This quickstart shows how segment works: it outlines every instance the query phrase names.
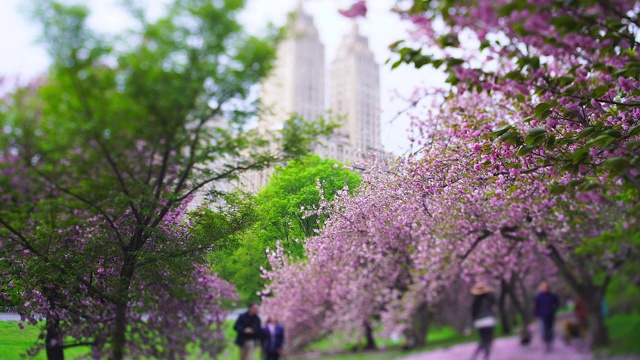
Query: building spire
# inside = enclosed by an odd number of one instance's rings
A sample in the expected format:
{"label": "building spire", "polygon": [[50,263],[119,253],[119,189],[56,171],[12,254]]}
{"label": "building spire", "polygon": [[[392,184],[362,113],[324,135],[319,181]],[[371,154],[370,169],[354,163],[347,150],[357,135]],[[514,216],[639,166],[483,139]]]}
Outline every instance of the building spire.
{"label": "building spire", "polygon": [[360,35],[359,32],[359,28],[358,24],[356,20],[353,20],[352,23],[352,27],[351,34],[352,36],[356,36]]}

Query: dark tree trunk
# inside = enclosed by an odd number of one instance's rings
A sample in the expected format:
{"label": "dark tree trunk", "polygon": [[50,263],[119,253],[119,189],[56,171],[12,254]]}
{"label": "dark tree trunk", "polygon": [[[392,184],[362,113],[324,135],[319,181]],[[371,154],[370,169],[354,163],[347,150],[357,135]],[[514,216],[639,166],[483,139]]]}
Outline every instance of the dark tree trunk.
{"label": "dark tree trunk", "polygon": [[[45,330],[45,349],[48,360],[64,360],[64,355],[63,338],[59,328],[60,321],[56,315],[49,315],[46,317]],[[56,290],[45,286],[44,288],[44,292],[52,314],[55,314],[56,307],[56,299],[58,295]]]}
{"label": "dark tree trunk", "polygon": [[509,321],[509,315],[506,309],[506,303],[507,295],[510,291],[508,285],[503,278],[501,281],[501,290],[498,304],[498,308],[500,316],[502,328],[502,335],[508,335],[512,333],[511,325]]}
{"label": "dark tree trunk", "polygon": [[595,348],[605,346],[609,344],[609,338],[608,331],[603,318],[602,309],[602,296],[596,291],[591,291],[591,293],[586,296],[581,296],[585,306],[588,328],[588,334],[590,342],[590,347]]}
{"label": "dark tree trunk", "polygon": [[365,321],[363,325],[364,325],[365,337],[366,339],[365,350],[374,350],[377,348],[373,334],[373,329],[369,321]]}
{"label": "dark tree trunk", "polygon": [[[522,344],[526,344],[530,341],[531,335],[528,326],[532,320],[532,316],[526,304],[526,299],[522,301],[518,298],[515,290],[515,286],[517,281],[517,276],[513,274],[511,281],[510,287],[511,291],[508,292],[511,302],[517,311],[521,318],[522,323],[520,336]],[[521,289],[525,297],[527,296],[526,289]],[[523,287],[522,283],[519,284]]]}
{"label": "dark tree trunk", "polygon": [[135,267],[135,260],[130,257],[125,257],[122,269],[120,275],[120,282],[118,292],[119,298],[115,308],[114,328],[112,332],[110,341],[112,354],[111,357],[112,360],[124,360],[126,343],[128,300],[129,290]]}
{"label": "dark tree trunk", "polygon": [[[587,265],[585,261],[579,261],[574,263],[574,268],[571,269],[555,246],[549,245],[550,257],[559,270],[562,276],[572,288],[580,297],[584,303],[585,307],[588,325],[589,339],[591,348],[596,348],[608,345],[609,341],[608,330],[604,321],[602,313],[602,307],[603,295],[606,291],[608,280],[601,286],[597,286],[593,278],[586,269]],[[581,275],[579,278],[572,270]]]}
{"label": "dark tree trunk", "polygon": [[47,317],[45,327],[46,331],[45,340],[45,347],[47,358],[49,360],[64,360],[64,351],[62,337],[59,331],[59,321],[56,319],[51,317]]}
{"label": "dark tree trunk", "polygon": [[430,322],[430,318],[429,307],[427,303],[422,303],[417,309],[415,314],[413,318],[413,331],[414,341],[413,343],[415,347],[424,347],[428,344],[426,338],[428,333]]}
{"label": "dark tree trunk", "polygon": [[128,305],[126,301],[117,304],[116,306],[114,328],[113,332],[111,336],[111,340],[112,360],[122,360],[124,357],[124,350],[126,342],[126,325],[127,321],[126,317],[127,307]]}

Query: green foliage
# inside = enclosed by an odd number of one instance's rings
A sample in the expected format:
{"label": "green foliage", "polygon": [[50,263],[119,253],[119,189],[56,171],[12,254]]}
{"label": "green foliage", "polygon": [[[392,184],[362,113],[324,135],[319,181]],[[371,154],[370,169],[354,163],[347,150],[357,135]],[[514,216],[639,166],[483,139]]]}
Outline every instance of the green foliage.
{"label": "green foliage", "polygon": [[293,256],[298,257],[303,256],[302,242],[297,241],[313,236],[316,230],[321,226],[323,219],[314,214],[307,214],[307,211],[315,210],[322,200],[318,186],[321,190],[323,197],[328,200],[332,200],[338,191],[346,187],[353,191],[359,184],[361,180],[357,174],[343,167],[342,163],[329,159],[322,159],[314,154],[299,161],[294,161],[286,167],[277,167],[268,185],[257,194],[256,203],[258,218],[257,229],[257,236],[263,241],[275,246],[275,240],[280,240],[285,249],[291,252]]}
{"label": "green foliage", "polygon": [[[347,187],[352,191],[360,184],[360,176],[334,160],[321,158],[313,154],[299,160],[295,160],[285,167],[276,168],[267,186],[253,198],[243,195],[234,195],[232,199],[227,199],[227,203],[234,207],[236,214],[244,212],[245,216],[234,216],[235,219],[241,218],[242,232],[233,233],[223,247],[214,248],[210,258],[214,268],[221,277],[235,284],[240,294],[247,300],[258,300],[256,293],[264,287],[261,268],[268,268],[267,248],[273,250],[278,242],[294,257],[304,257],[304,240],[313,235],[322,224],[323,218],[306,212],[317,208],[323,199],[317,187],[322,189],[323,197],[329,200],[333,199],[339,191]],[[228,225],[211,225],[216,222],[229,225],[229,220],[221,220],[222,212],[206,212],[207,219],[202,219],[206,225],[200,225],[202,229],[211,228],[226,229]]]}
{"label": "green foliage", "polygon": [[640,313],[636,312],[635,313],[625,314],[619,314],[612,316],[605,320],[610,331],[612,342],[611,346],[607,351],[607,353],[614,354],[629,354],[640,355],[640,343],[638,340],[638,335],[640,332]]}

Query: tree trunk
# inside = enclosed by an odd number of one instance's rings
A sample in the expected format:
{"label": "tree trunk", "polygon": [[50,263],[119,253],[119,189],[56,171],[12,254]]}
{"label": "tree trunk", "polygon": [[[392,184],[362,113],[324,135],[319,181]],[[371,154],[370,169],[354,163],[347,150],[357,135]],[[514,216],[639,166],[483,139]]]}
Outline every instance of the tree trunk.
{"label": "tree trunk", "polygon": [[426,338],[428,333],[430,322],[429,305],[425,302],[420,305],[417,309],[413,319],[413,331],[414,341],[413,343],[415,347],[424,347],[428,344]]}
{"label": "tree trunk", "polygon": [[366,339],[365,350],[374,350],[377,348],[374,337],[373,336],[373,329],[369,321],[365,321],[364,323],[365,337]]}
{"label": "tree trunk", "polygon": [[499,299],[498,308],[500,316],[502,328],[502,335],[509,335],[512,331],[508,313],[506,310],[506,302],[507,294],[510,290],[509,291],[508,285],[504,279],[501,280],[501,290]]}
{"label": "tree trunk", "polygon": [[596,291],[591,291],[591,293],[586,296],[581,296],[584,303],[586,312],[588,327],[588,336],[591,348],[596,348],[608,345],[609,343],[609,339],[608,330],[603,319],[602,308],[602,296]]}
{"label": "tree trunk", "polygon": [[47,358],[49,360],[64,360],[64,353],[63,342],[61,336],[59,332],[59,320],[51,317],[47,317],[45,327],[46,331],[45,340],[45,347]]}
{"label": "tree trunk", "polygon": [[589,275],[589,271],[585,270],[587,267],[584,260],[573,264],[574,269],[581,275],[581,282],[575,274],[571,272],[570,268],[557,249],[550,244],[548,247],[551,251],[549,255],[552,260],[559,270],[561,274],[574,291],[578,294],[584,303],[587,317],[590,346],[592,348],[596,348],[608,345],[609,341],[608,330],[605,325],[602,313],[602,308],[603,294],[606,293],[608,282],[600,287],[595,285],[594,277]]}
{"label": "tree trunk", "polygon": [[45,349],[48,360],[64,360],[64,355],[63,338],[59,328],[60,320],[55,314],[56,308],[56,299],[58,295],[56,290],[45,286],[43,292],[46,298],[50,308],[50,314],[46,316],[45,331]]}
{"label": "tree trunk", "polygon": [[126,342],[126,328],[127,320],[126,315],[128,302],[124,301],[116,304],[115,318],[114,329],[111,336],[111,340],[112,360],[122,360],[124,357],[124,350]]}
{"label": "tree trunk", "polygon": [[115,310],[114,328],[110,338],[112,352],[111,359],[114,360],[123,360],[125,354],[127,325],[127,316],[128,306],[129,290],[135,267],[135,259],[129,257],[125,257],[122,269],[120,275],[120,282],[118,292],[119,298]]}
{"label": "tree trunk", "polygon": [[[532,319],[532,316],[526,304],[526,300],[520,301],[517,296],[515,290],[515,285],[517,280],[515,274],[511,280],[511,285],[510,287],[512,291],[508,292],[511,302],[517,311],[521,318],[522,323],[521,326],[521,331],[520,335],[522,344],[528,344],[531,338],[531,335],[528,327]],[[526,289],[521,289],[525,295],[526,297]],[[522,283],[519,284],[523,287]]]}

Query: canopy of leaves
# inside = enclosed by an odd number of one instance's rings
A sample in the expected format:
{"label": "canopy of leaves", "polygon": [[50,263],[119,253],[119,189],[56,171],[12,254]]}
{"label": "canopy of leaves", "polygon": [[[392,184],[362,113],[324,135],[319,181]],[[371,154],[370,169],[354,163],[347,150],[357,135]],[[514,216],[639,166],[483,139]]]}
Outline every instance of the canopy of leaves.
{"label": "canopy of leaves", "polygon": [[[228,245],[213,251],[210,256],[215,270],[221,277],[235,284],[239,292],[245,299],[258,300],[258,292],[263,289],[265,281],[262,277],[262,268],[269,269],[267,250],[276,248],[276,244],[280,243],[292,256],[299,258],[304,257],[303,245],[306,239],[314,235],[322,225],[325,217],[317,215],[315,211],[325,199],[332,199],[341,191],[354,192],[360,183],[360,176],[341,163],[331,159],[322,159],[314,154],[301,159],[293,161],[284,167],[277,167],[266,187],[251,199],[237,195],[227,203],[236,209],[238,216],[243,219],[244,232],[230,236]],[[212,214],[207,223],[209,224],[221,216]],[[249,210],[246,202],[251,202],[253,209]]]}

